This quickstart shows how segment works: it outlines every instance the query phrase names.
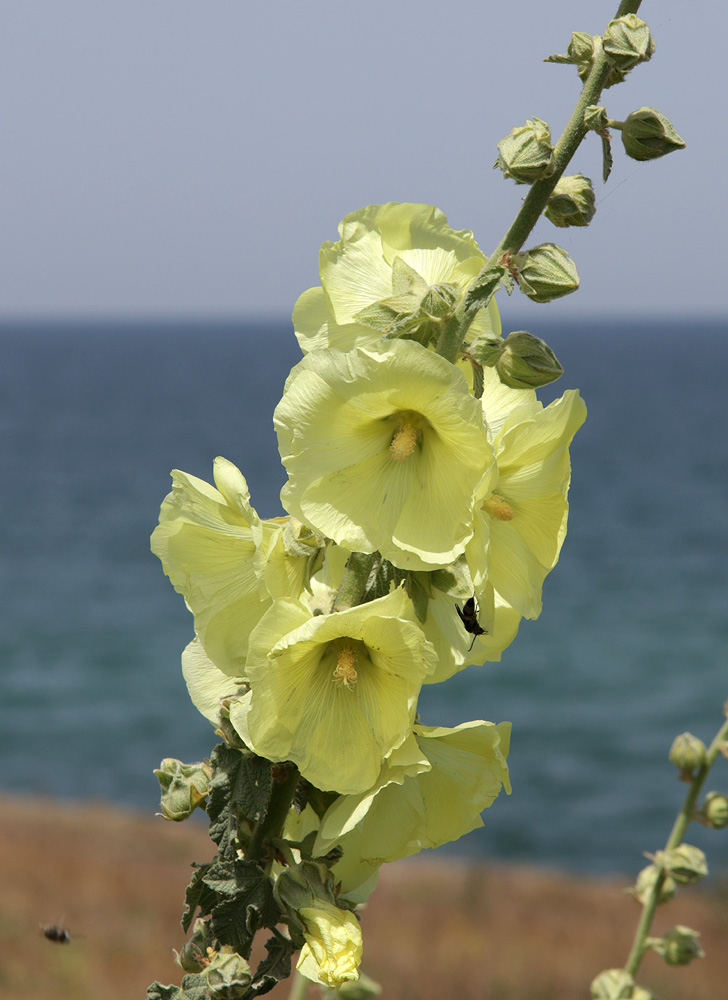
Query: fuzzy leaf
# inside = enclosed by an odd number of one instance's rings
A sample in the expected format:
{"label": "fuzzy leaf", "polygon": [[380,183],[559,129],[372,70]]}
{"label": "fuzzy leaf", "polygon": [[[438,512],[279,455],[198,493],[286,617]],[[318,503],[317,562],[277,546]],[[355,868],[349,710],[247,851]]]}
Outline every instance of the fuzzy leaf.
{"label": "fuzzy leaf", "polygon": [[232,858],[235,854],[235,843],[238,837],[238,808],[252,826],[265,812],[269,803],[272,787],[271,764],[262,758],[219,744],[213,751],[211,758],[213,776],[207,811],[210,818],[210,837],[218,845],[221,858]]}
{"label": "fuzzy leaf", "polygon": [[508,272],[503,265],[495,265],[487,269],[484,275],[470,288],[466,300],[466,309],[486,307],[493,296],[500,283]]}
{"label": "fuzzy leaf", "polygon": [[610,175],[613,164],[613,158],[611,148],[611,138],[609,132],[606,131],[600,134],[602,145],[603,171],[602,174],[603,182],[606,183]]}
{"label": "fuzzy leaf", "polygon": [[231,944],[245,959],[249,957],[253,937],[260,926],[273,927],[280,917],[280,911],[273,898],[271,881],[259,866],[249,862],[238,861],[218,863],[212,866],[205,876],[205,883],[223,899],[212,910],[212,931],[222,944]]}
{"label": "fuzzy leaf", "polygon": [[254,979],[249,992],[250,996],[260,996],[270,991],[280,981],[289,977],[291,973],[291,956],[295,950],[293,942],[276,931],[274,935],[266,943],[267,957],[260,962],[256,971]]}
{"label": "fuzzy leaf", "polygon": [[195,974],[184,976],[181,987],[175,986],[164,986],[157,982],[153,983],[147,990],[147,1000],[209,1000],[209,995],[207,980],[202,976]]}
{"label": "fuzzy leaf", "polygon": [[217,899],[216,895],[204,882],[205,875],[212,866],[211,864],[198,865],[194,864],[195,871],[186,891],[185,908],[181,922],[182,928],[186,933],[189,929],[198,907],[202,915],[209,914]]}
{"label": "fuzzy leaf", "polygon": [[482,366],[471,358],[470,361],[473,374],[473,395],[478,399],[482,398],[484,390],[484,376]]}

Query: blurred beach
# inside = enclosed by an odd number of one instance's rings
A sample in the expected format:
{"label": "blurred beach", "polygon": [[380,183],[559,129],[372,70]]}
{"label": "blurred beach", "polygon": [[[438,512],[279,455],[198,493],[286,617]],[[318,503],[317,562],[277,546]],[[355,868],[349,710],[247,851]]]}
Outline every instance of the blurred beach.
{"label": "blurred beach", "polygon": [[[152,981],[180,984],[182,972],[173,962],[172,948],[180,950],[186,938],[179,924],[191,861],[209,861],[213,847],[201,822],[176,823],[96,804],[58,806],[47,801],[5,797],[0,828],[0,956],[0,1000],[28,996],[38,1000],[141,1000]],[[450,858],[428,851],[416,858],[384,866],[377,889],[362,912],[363,970],[382,984],[384,997],[400,1000],[583,1000],[596,973],[625,962],[640,910],[624,890],[627,879],[583,879],[532,867]],[[728,934],[727,883],[705,890],[688,888],[658,912],[654,928],[657,935],[678,922],[699,930],[706,957],[683,968],[669,968],[654,954],[647,955],[637,981],[669,1000],[723,1000],[728,964],[724,943]],[[39,927],[56,923],[71,937],[67,945],[47,941]],[[290,982],[283,982],[268,996],[282,1000],[289,995]],[[309,988],[309,1000],[325,995],[317,987]],[[255,946],[253,964],[262,956],[262,945]]]}

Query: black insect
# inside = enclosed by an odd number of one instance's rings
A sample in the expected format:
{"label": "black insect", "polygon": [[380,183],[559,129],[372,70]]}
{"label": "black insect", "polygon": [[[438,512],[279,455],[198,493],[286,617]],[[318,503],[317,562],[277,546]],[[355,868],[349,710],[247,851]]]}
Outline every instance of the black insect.
{"label": "black insect", "polygon": [[468,651],[472,650],[476,637],[487,633],[487,630],[480,625],[477,617],[479,609],[475,601],[475,597],[471,596],[465,603],[462,609],[456,604],[456,609],[466,631],[474,636]]}
{"label": "black insect", "polygon": [[44,936],[50,941],[61,944],[67,944],[71,942],[71,938],[68,932],[58,925],[41,925],[41,930]]}

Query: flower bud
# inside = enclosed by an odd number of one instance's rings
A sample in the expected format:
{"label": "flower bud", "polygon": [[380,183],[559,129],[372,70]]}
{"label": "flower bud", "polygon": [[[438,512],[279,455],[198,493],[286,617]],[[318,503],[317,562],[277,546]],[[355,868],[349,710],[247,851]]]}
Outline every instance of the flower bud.
{"label": "flower bud", "polygon": [[595,203],[595,194],[590,180],[580,174],[562,177],[558,182],[547,203],[544,214],[556,227],[581,226],[587,226],[594,216],[596,210]]}
{"label": "flower bud", "polygon": [[219,951],[214,953],[203,973],[210,996],[216,1000],[234,1000],[246,993],[252,981],[252,976],[250,968],[246,960],[240,955],[234,951],[231,945],[224,945]]}
{"label": "flower bud", "polygon": [[536,388],[557,380],[563,373],[563,369],[552,351],[544,341],[525,331],[515,331],[508,335],[494,366],[502,383],[512,388]]}
{"label": "flower bud", "polygon": [[627,72],[639,63],[650,59],[655,50],[655,44],[647,24],[633,13],[631,13],[609,22],[603,37],[603,49],[611,64],[622,72]]}
{"label": "flower bud", "polygon": [[205,762],[195,763],[187,765],[174,758],[165,758],[154,772],[158,779],[161,787],[161,815],[168,820],[181,821],[189,817],[194,810],[203,802],[209,792],[211,776],[211,769]]}
{"label": "flower bud", "polygon": [[686,731],[675,738],[669,752],[669,760],[682,771],[693,772],[705,762],[706,749],[705,744],[698,738]]}
{"label": "flower bud", "polygon": [[579,287],[579,280],[574,262],[564,250],[552,243],[546,243],[513,257],[512,262],[518,269],[518,274],[521,291],[534,301],[545,302],[571,293]]}
{"label": "flower bud", "polygon": [[193,932],[180,953],[173,950],[177,964],[186,972],[190,973],[199,972],[208,964],[207,953],[207,938],[206,933],[207,925],[204,920],[197,918],[193,926]]}
{"label": "flower bud", "polygon": [[706,824],[716,829],[721,829],[728,826],[728,797],[721,793],[712,791],[707,794],[703,805],[702,814],[704,816]]}
{"label": "flower bud", "polygon": [[501,169],[506,177],[510,177],[520,184],[530,184],[553,173],[555,168],[554,148],[551,142],[551,133],[547,123],[534,116],[533,121],[528,120],[524,126],[512,129],[511,134],[503,138],[498,144],[499,155],[494,167]]}
{"label": "flower bud", "polygon": [[[645,905],[658,877],[663,869],[653,864],[644,868],[639,872],[634,887],[630,891],[641,904]],[[670,901],[674,896],[676,889],[675,882],[669,874],[665,874],[664,879],[657,900],[658,904]]]}
{"label": "flower bud", "polygon": [[576,65],[579,77],[583,80],[587,78],[593,65],[595,40],[593,35],[583,32],[573,32],[569,43],[566,54],[557,54],[547,57],[545,61],[550,62]]}
{"label": "flower bud", "polygon": [[707,875],[707,863],[704,852],[697,847],[683,843],[674,849],[667,851],[658,851],[654,857],[655,863],[664,869],[674,880],[677,885],[693,885]]}
{"label": "flower bud", "polygon": [[643,107],[630,114],[621,126],[622,141],[627,155],[637,160],[642,161],[660,157],[685,146],[685,142],[677,133],[669,120],[654,108]]}
{"label": "flower bud", "polygon": [[698,941],[700,934],[683,925],[676,925],[661,938],[657,939],[648,939],[648,943],[655,952],[663,957],[667,965],[686,965],[696,958],[702,958],[705,954]]}
{"label": "flower bud", "polygon": [[609,969],[602,972],[592,981],[590,988],[592,1000],[627,1000],[631,998],[634,985],[634,978],[625,969]]}

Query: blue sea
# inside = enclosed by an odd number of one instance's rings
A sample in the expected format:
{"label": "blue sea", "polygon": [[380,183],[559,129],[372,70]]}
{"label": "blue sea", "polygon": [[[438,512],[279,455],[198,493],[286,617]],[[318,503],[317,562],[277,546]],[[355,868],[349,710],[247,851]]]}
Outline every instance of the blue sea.
{"label": "blue sea", "polygon": [[[278,495],[284,480],[271,421],[287,372],[301,358],[288,320],[181,323],[4,324],[0,329],[0,500],[0,789],[67,800],[106,800],[153,813],[159,800],[153,770],[164,756],[200,760],[217,740],[189,702],[179,666],[180,652],[192,636],[192,619],[149,550],[148,538],[175,467],[209,480],[214,456],[223,455],[242,468],[261,516],[281,514]],[[545,584],[543,616],[525,624],[500,663],[470,668],[449,682],[424,689],[419,706],[424,722],[451,725],[476,717],[514,723],[510,761],[513,789],[484,814],[485,826],[450,848],[462,854],[535,862],[587,873],[634,872],[645,863],[641,852],[661,848],[686,789],[666,759],[673,736],[687,728],[708,741],[720,725],[728,688],[728,324],[612,321],[533,326],[555,350],[567,372],[545,399],[569,387],[580,387],[590,413],[574,444],[569,531],[560,562]],[[728,842],[723,834],[694,827],[689,834],[717,868],[728,869]],[[728,790],[728,761],[717,765],[709,786]]]}

